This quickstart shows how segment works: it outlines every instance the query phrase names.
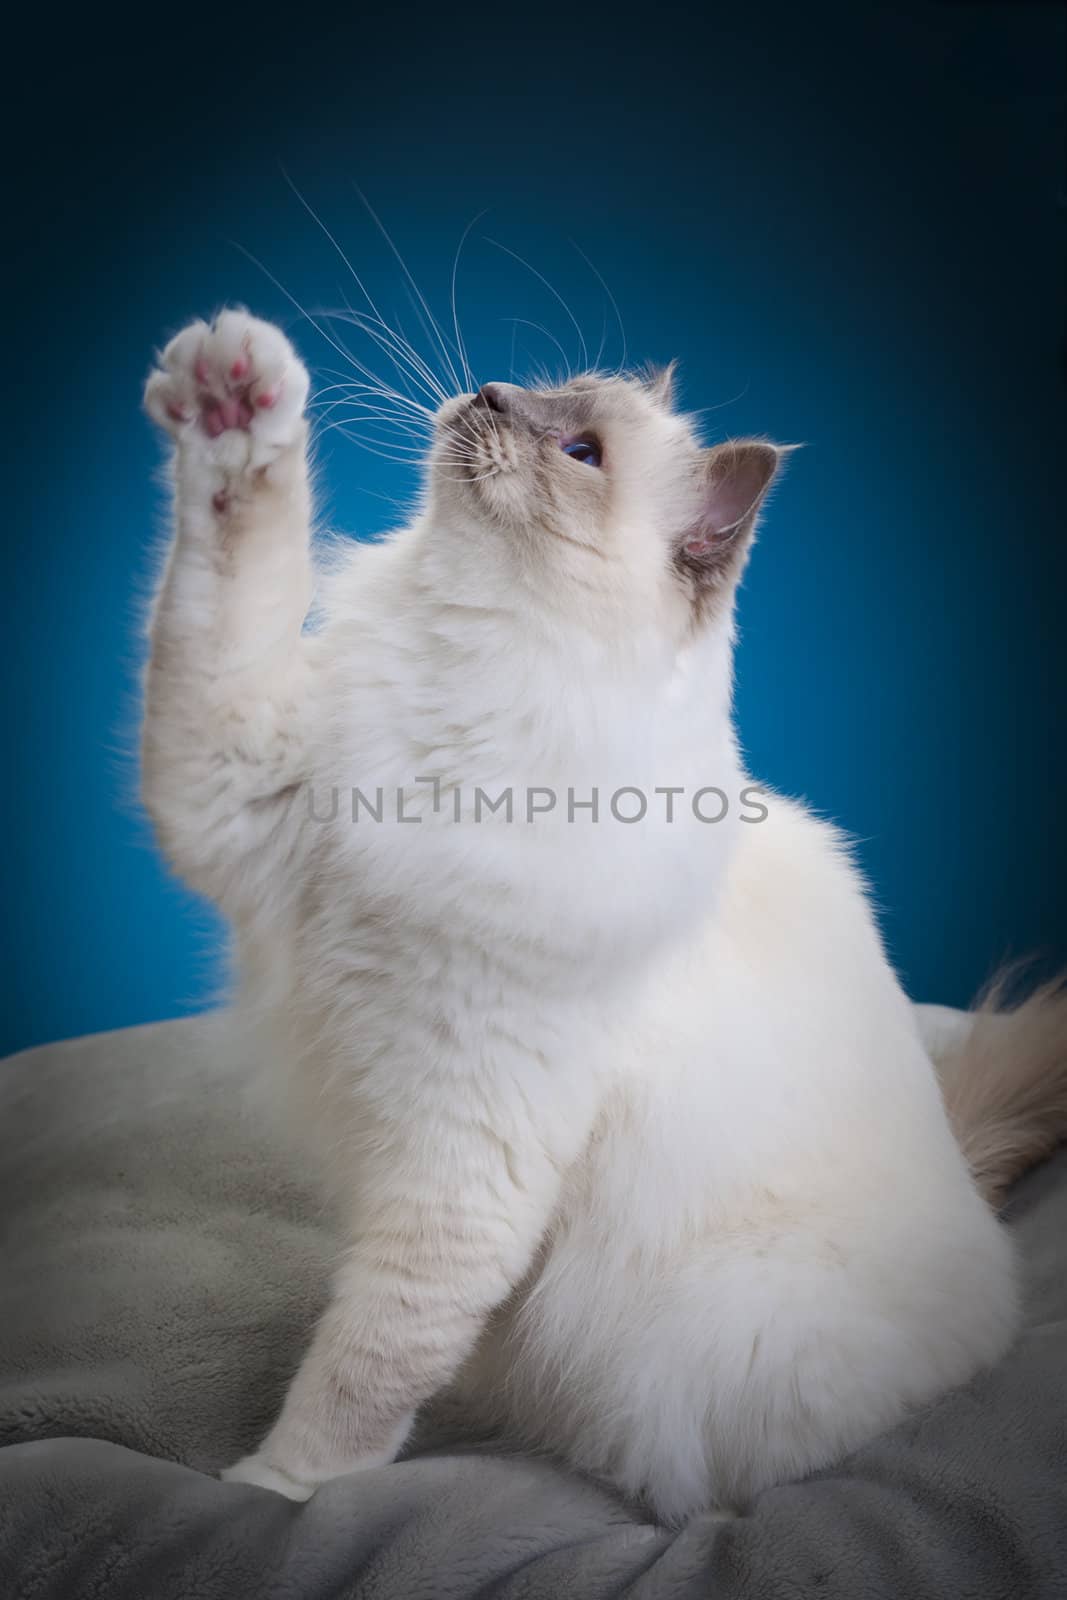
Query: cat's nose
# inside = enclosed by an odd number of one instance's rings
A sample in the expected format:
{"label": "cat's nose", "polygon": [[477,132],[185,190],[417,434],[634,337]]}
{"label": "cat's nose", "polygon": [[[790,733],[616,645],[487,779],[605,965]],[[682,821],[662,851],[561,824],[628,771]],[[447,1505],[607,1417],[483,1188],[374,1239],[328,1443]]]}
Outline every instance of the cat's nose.
{"label": "cat's nose", "polygon": [[517,386],[512,384],[497,382],[490,382],[481,386],[475,399],[484,403],[488,409],[501,414],[506,414],[511,406],[511,397],[517,390]]}

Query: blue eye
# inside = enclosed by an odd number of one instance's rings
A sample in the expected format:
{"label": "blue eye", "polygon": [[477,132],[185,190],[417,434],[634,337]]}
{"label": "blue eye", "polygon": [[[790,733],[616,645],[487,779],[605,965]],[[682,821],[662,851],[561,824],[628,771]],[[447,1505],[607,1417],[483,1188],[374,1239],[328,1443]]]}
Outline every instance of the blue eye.
{"label": "blue eye", "polygon": [[603,462],[599,444],[595,440],[588,438],[562,438],[560,442],[560,447],[563,452],[572,458],[592,467],[599,468]]}

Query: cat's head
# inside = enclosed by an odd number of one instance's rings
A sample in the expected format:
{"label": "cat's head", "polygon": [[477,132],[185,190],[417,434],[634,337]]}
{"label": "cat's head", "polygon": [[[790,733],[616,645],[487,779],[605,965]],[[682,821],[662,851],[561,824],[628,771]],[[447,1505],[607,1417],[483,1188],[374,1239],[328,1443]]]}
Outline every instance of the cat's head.
{"label": "cat's head", "polygon": [[759,509],[784,452],[763,440],[737,440],[711,448],[702,447],[690,420],[673,409],[673,368],[645,376],[580,375],[557,388],[525,388],[509,383],[485,383],[477,394],[450,399],[440,410],[430,464],[430,502],[450,530],[462,529],[467,553],[539,594],[551,608],[594,618],[597,626],[653,621],[681,642],[726,613],[749,547]]}

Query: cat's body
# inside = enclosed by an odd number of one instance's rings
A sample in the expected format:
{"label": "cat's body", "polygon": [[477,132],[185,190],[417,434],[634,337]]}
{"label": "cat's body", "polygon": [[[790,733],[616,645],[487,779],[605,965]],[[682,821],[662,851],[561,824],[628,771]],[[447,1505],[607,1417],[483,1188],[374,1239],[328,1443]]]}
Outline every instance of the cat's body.
{"label": "cat's body", "polygon": [[[423,1401],[451,1384],[471,1410],[646,1499],[663,1518],[741,1501],[766,1485],[823,1465],[1001,1355],[1019,1316],[1010,1242],[975,1185],[953,1136],[916,1016],[887,964],[862,885],[833,829],[773,794],[753,805],[730,723],[731,604],[756,508],[778,459],[769,445],[697,454],[686,423],[644,385],[592,379],[548,397],[517,390],[447,403],[424,513],[389,543],[354,550],[323,584],[320,628],[300,633],[310,594],[303,372],[278,332],[231,312],[178,337],[149,387],[149,409],[177,435],[178,538],[154,617],[145,738],[145,795],[177,865],[232,917],[242,972],[238,1002],[315,1138],[348,1243],[335,1294],[271,1436],[233,1475],[299,1496],[334,1474],[391,1460]],[[603,482],[563,455],[540,407],[559,407],[564,451],[576,427],[568,408],[596,408],[609,443]],[[518,508],[524,472],[536,485],[535,534]]]}
{"label": "cat's body", "polygon": [[[1000,1356],[1015,1333],[1016,1305],[1009,1240],[973,1188],[948,1128],[913,1011],[891,979],[851,868],[812,818],[776,803],[758,841],[738,844],[717,916],[687,949],[663,959],[609,1035],[618,1052],[590,1145],[565,1182],[557,1224],[535,1281],[465,1376],[467,1402],[499,1393],[501,1423],[642,1497],[670,1520],[711,1504],[744,1505],[759,1489],[826,1464]],[[857,998],[853,1006],[816,999],[831,983]]]}

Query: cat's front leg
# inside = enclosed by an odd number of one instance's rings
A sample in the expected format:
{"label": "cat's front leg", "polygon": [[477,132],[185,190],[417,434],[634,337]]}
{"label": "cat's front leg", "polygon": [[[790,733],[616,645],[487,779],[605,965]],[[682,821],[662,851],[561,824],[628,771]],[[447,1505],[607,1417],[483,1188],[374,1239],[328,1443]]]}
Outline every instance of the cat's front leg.
{"label": "cat's front leg", "polygon": [[145,409],[173,441],[174,538],[151,618],[143,738],[143,795],[167,855],[189,882],[233,914],[268,889],[275,859],[264,847],[276,839],[295,785],[303,778],[308,666],[301,630],[311,598],[310,497],[306,456],[308,374],[282,330],[235,309],[189,326],[167,345],[146,384]]}
{"label": "cat's front leg", "polygon": [[280,1417],[258,1450],[222,1475],[228,1479],[272,1488],[294,1499],[305,1499],[328,1478],[391,1462],[403,1444],[417,1408],[451,1380],[473,1348],[487,1318],[525,1274],[559,1193],[559,1168],[536,1138],[523,1139],[484,1115],[424,1108],[408,1126],[381,1130],[365,1142],[360,1157],[359,1223],[335,1283],[333,1296],[289,1390]]}

